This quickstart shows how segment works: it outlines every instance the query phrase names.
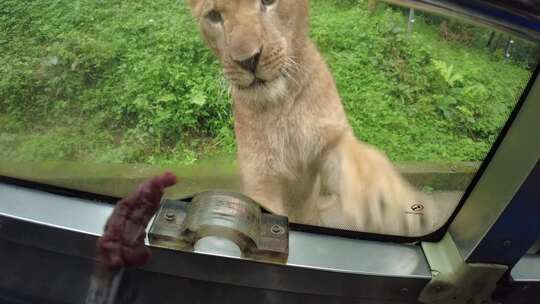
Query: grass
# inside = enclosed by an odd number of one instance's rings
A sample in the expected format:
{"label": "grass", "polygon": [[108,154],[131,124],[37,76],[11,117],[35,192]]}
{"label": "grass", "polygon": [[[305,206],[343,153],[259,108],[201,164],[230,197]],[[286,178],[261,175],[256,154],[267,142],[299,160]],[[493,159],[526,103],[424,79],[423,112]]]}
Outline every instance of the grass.
{"label": "grass", "polygon": [[[52,2],[28,1],[0,1],[0,109],[0,159],[33,161],[58,160],[103,163],[144,163],[165,166],[192,163],[200,159],[233,154],[235,149],[229,96],[217,62],[204,46],[184,1],[161,0],[151,1],[58,1]],[[424,161],[437,162],[482,160],[493,142],[531,74],[524,64],[513,61],[505,62],[501,54],[474,44],[441,38],[440,28],[418,16],[412,37],[406,34],[406,17],[402,11],[386,7],[371,15],[363,1],[339,1],[313,0],[311,34],[331,68],[354,130],[358,137],[382,149],[395,161]],[[485,30],[472,29],[478,40],[486,38]]]}

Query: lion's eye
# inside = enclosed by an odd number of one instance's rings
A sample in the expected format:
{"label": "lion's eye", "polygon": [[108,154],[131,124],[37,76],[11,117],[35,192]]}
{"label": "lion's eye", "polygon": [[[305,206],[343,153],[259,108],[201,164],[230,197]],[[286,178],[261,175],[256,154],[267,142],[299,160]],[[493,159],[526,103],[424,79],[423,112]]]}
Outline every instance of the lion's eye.
{"label": "lion's eye", "polygon": [[261,0],[262,4],[265,6],[269,6],[275,3],[275,0]]}
{"label": "lion's eye", "polygon": [[213,23],[221,23],[223,20],[221,15],[218,11],[214,10],[211,10],[206,16],[207,19],[209,20]]}

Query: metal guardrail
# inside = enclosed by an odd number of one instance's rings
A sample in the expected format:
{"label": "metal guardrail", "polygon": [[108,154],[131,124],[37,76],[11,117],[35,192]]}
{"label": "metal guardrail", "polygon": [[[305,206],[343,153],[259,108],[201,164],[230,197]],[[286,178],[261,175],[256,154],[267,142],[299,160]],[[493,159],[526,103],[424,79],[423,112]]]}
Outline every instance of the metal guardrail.
{"label": "metal guardrail", "polygon": [[460,20],[464,22],[488,27],[514,35],[529,40],[540,42],[540,1],[536,0],[488,1],[471,0],[467,1],[459,0],[450,1],[438,0],[381,0],[384,2],[415,9]]}

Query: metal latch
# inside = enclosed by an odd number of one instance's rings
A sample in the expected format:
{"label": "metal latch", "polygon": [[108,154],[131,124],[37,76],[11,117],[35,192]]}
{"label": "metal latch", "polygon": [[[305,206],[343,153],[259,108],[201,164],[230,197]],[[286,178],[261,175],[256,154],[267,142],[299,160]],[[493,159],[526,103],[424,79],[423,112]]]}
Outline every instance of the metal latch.
{"label": "metal latch", "polygon": [[283,263],[288,259],[288,221],[286,217],[263,213],[260,206],[253,200],[241,194],[223,191],[207,191],[197,195],[189,202],[178,200],[165,200],[158,211],[149,231],[149,240],[151,245],[185,251],[193,251],[194,246],[198,240],[211,236],[221,237],[234,242],[240,248],[243,257],[252,259]]}
{"label": "metal latch", "polygon": [[472,304],[485,304],[492,303],[491,296],[496,287],[496,283],[504,274],[509,268],[503,265],[479,263],[466,263],[462,258],[450,234],[447,233],[441,241],[437,243],[429,243],[423,242],[422,246],[426,257],[431,269],[432,276],[431,280],[422,291],[419,298],[419,302],[433,304],[461,303]]}

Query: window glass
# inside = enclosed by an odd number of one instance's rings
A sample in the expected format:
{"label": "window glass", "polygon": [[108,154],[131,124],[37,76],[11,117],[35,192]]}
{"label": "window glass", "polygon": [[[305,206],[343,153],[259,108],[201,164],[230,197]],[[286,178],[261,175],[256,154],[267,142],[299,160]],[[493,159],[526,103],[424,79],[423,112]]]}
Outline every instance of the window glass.
{"label": "window glass", "polygon": [[[443,225],[455,209],[463,193],[498,136],[539,61],[539,44],[483,27],[373,1],[310,0],[310,36],[327,63],[355,137],[373,148],[356,143],[343,129],[334,128],[340,109],[339,103],[327,102],[319,113],[306,105],[305,113],[298,117],[293,106],[281,111],[274,121],[233,112],[232,102],[235,84],[201,37],[196,19],[184,1],[78,1],[16,1],[0,7],[0,174],[108,195],[125,196],[142,180],[165,170],[173,170],[181,181],[169,194],[177,198],[208,189],[250,190],[256,200],[272,212],[289,214],[291,222],[357,231],[407,236],[424,236]],[[309,56],[297,58],[289,53],[290,69],[283,72],[284,83],[306,87],[315,92],[311,98],[332,98],[331,78],[318,77],[312,85],[287,73],[325,75],[324,69],[314,71]],[[292,43],[303,29],[290,27],[287,32],[295,37],[283,36],[283,20],[269,18],[289,0],[261,3],[262,25],[278,36]],[[243,139],[264,136],[271,143],[266,151],[248,140],[237,141],[233,126],[236,118],[247,117]],[[200,16],[206,35],[220,26],[228,26],[227,15]],[[257,69],[265,64],[265,46],[274,42],[263,40]],[[227,46],[227,56],[233,56],[249,42],[236,46]],[[392,166],[418,191],[418,195],[400,181]],[[315,139],[327,143],[314,153],[309,146]],[[246,72],[251,61],[232,59]],[[298,8],[288,11],[295,18],[307,13]],[[266,123],[261,134],[249,127]],[[260,108],[260,115],[276,105],[269,103]],[[238,144],[244,146],[242,157],[237,157]],[[283,100],[294,98],[284,93]]]}

